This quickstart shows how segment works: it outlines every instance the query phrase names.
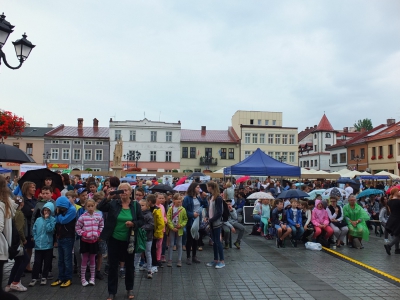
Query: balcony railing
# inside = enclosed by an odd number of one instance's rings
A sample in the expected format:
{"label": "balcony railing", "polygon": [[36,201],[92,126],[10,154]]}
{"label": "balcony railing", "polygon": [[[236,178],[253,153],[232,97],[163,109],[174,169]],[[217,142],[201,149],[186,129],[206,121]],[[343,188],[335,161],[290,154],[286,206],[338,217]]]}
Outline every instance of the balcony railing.
{"label": "balcony railing", "polygon": [[200,165],[217,165],[217,160],[218,159],[214,158],[201,157],[200,160]]}

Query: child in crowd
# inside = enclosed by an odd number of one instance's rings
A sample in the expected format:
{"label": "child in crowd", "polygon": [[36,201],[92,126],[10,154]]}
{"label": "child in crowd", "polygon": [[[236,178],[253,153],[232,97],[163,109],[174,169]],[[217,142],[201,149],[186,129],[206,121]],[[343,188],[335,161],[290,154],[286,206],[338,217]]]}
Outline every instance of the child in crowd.
{"label": "child in crowd", "polygon": [[147,196],[147,200],[154,219],[154,231],[151,251],[152,261],[153,266],[152,271],[155,272],[157,271],[157,267],[163,267],[161,261],[161,251],[159,256],[157,256],[157,245],[161,246],[162,242],[163,234],[163,230],[165,226],[164,219],[160,208],[156,206],[156,196],[152,194]]}
{"label": "child in crowd", "polygon": [[56,233],[58,240],[58,267],[59,273],[58,278],[50,286],[57,286],[59,285],[63,288],[69,287],[72,283],[72,250],[74,245],[75,231],[76,215],[76,211],[75,206],[71,204],[67,197],[62,196],[57,199],[56,204],[57,209],[56,214]]}
{"label": "child in crowd", "polygon": [[273,210],[271,216],[273,225],[277,231],[277,238],[276,243],[278,248],[280,247],[284,247],[284,240],[291,232],[291,228],[287,225],[285,212],[283,208],[283,201],[282,199],[278,199],[274,201],[276,206]]}
{"label": "child in crowd", "polygon": [[[48,275],[52,261],[53,255],[53,236],[56,224],[56,219],[51,215],[54,215],[54,206],[51,202],[47,202],[40,211],[41,217],[37,218],[34,224],[32,232],[35,243],[35,254],[34,263],[31,283],[30,281],[29,286],[33,287],[36,283],[39,278],[39,273],[42,269],[42,275],[41,285],[46,285]],[[43,271],[42,268],[42,264],[43,266]]]}
{"label": "child in crowd", "polygon": [[167,222],[169,230],[169,243],[170,247],[168,249],[168,262],[167,266],[172,268],[172,257],[173,249],[172,244],[173,246],[176,239],[176,243],[178,254],[178,258],[177,267],[182,267],[181,257],[182,259],[182,243],[183,229],[186,225],[188,220],[185,208],[181,206],[183,198],[180,194],[176,193],[173,197],[173,206],[169,208],[167,215]]}
{"label": "child in crowd", "polygon": [[302,223],[302,215],[301,210],[297,208],[298,206],[298,202],[295,198],[290,200],[291,206],[291,208],[287,209],[286,212],[286,217],[288,225],[291,229],[292,231],[292,235],[291,242],[293,246],[293,247],[297,247],[297,241],[300,240],[304,232],[304,229]]}
{"label": "child in crowd", "polygon": [[312,212],[315,206],[315,200],[309,200],[307,201],[308,205],[308,209]]}
{"label": "child in crowd", "polygon": [[[146,200],[142,199],[139,203],[141,207],[142,213],[144,219],[144,223],[142,227],[140,227],[146,231],[146,249],[144,253],[145,257],[146,257],[147,277],[148,279],[152,279],[152,259],[151,252],[153,239],[154,221],[153,215],[150,209],[149,203]],[[142,253],[136,253],[135,256],[135,266],[137,266],[141,257]]]}
{"label": "child in crowd", "polygon": [[[160,208],[164,222],[164,224],[167,224],[167,216],[165,207],[166,197],[164,193],[157,193],[156,198],[156,204],[158,208]],[[165,233],[166,229],[166,226],[164,226],[163,231],[163,238],[157,243],[160,243],[156,245],[157,247],[157,257],[160,257],[160,261],[164,263],[165,261],[166,263],[165,256],[162,252],[166,253],[165,252],[165,248],[167,237]]]}
{"label": "child in crowd", "polygon": [[41,213],[44,206],[47,202],[51,202],[53,205],[53,209],[52,211],[54,215],[55,207],[55,202],[52,198],[53,192],[53,190],[51,186],[43,186],[41,189],[41,194],[40,192],[41,199],[42,200],[38,201],[33,211],[32,216],[32,221],[31,219],[32,228],[37,218],[41,217]]}
{"label": "child in crowd", "polygon": [[302,224],[304,231],[302,239],[303,242],[305,243],[309,241],[308,238],[314,231],[313,226],[311,222],[311,212],[308,206],[308,201],[304,200],[305,201],[300,201],[300,205],[299,208],[301,209],[302,213]]}
{"label": "child in crowd", "polygon": [[76,210],[78,210],[82,207],[80,205],[76,203],[76,201],[78,197],[77,193],[72,190],[70,191],[68,191],[65,195],[69,200],[71,204],[75,206]]}
{"label": "child in crowd", "polygon": [[26,266],[29,262],[29,257],[26,251],[23,246],[27,242],[24,230],[26,223],[25,225],[24,215],[21,210],[24,205],[24,201],[22,197],[18,197],[14,200],[18,206],[14,216],[15,224],[17,230],[19,235],[20,241],[20,253],[14,259],[14,264],[11,270],[7,286],[5,288],[6,293],[11,290],[14,291],[20,291],[22,292],[28,289],[24,286],[23,286],[21,282],[21,278]]}
{"label": "child in crowd", "polygon": [[333,230],[329,225],[330,222],[329,217],[327,212],[324,208],[322,203],[321,200],[316,200],[315,203],[315,208],[312,212],[312,222],[314,226],[314,230],[315,230],[313,237],[313,242],[316,242],[317,236],[321,235],[322,231],[325,231],[325,236],[326,244],[328,244],[328,239],[334,234]]}
{"label": "child in crowd", "polygon": [[[82,214],[79,218],[76,223],[75,229],[77,234],[81,237],[80,246],[80,253],[82,254],[81,275],[81,280],[82,286],[95,285],[95,271],[96,267],[95,262],[95,257],[99,250],[98,241],[100,234],[104,227],[104,223],[103,219],[100,214],[95,212],[96,203],[93,199],[89,199],[86,203],[86,212]],[[85,277],[86,269],[88,261],[89,261],[91,277],[88,283]]]}
{"label": "child in crowd", "polygon": [[[105,278],[104,277],[101,273],[101,268],[103,261],[103,256],[107,257],[107,245],[105,241],[99,238],[98,241],[99,246],[99,250],[97,254],[96,263],[96,279],[102,280]],[[104,192],[99,192],[94,193],[93,198],[93,199],[96,203],[96,207],[95,212],[99,214],[102,218],[104,223],[105,219],[103,213],[103,212],[97,209],[97,205],[103,200],[105,196]]]}
{"label": "child in crowd", "polygon": [[236,233],[236,229],[238,231],[238,235],[237,239],[234,244],[238,250],[239,248],[240,250],[240,245],[244,232],[244,226],[238,222],[237,211],[233,207],[232,202],[229,198],[228,200],[226,200],[230,214],[229,219],[228,217],[228,222],[224,222],[223,229],[224,231],[225,249],[229,248],[228,244],[231,233]]}
{"label": "child in crowd", "polygon": [[268,230],[268,223],[272,222],[271,221],[271,211],[270,200],[268,199],[261,199],[262,202],[261,207],[261,220],[260,224],[261,230],[261,236],[262,236],[269,240],[273,238],[272,237],[269,233]]}
{"label": "child in crowd", "polygon": [[89,184],[88,189],[89,187],[88,198],[89,199],[93,199],[94,194],[97,192],[97,186],[95,181],[91,181]]}

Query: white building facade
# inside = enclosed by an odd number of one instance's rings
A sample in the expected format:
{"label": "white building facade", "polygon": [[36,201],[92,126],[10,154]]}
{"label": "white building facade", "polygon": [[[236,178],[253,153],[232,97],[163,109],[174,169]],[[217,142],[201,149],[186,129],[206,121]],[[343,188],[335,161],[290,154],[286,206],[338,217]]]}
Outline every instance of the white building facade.
{"label": "white building facade", "polygon": [[123,151],[122,164],[124,169],[128,169],[136,168],[136,161],[132,154],[140,153],[140,158],[137,162],[137,167],[142,169],[142,171],[152,171],[168,172],[175,170],[179,170],[180,166],[180,151],[181,125],[180,121],[173,123],[154,121],[149,120],[145,119],[137,121],[130,120],[124,121],[113,121],[111,118],[109,123],[110,141],[110,164],[112,168],[113,154],[117,140],[121,139],[123,143]]}

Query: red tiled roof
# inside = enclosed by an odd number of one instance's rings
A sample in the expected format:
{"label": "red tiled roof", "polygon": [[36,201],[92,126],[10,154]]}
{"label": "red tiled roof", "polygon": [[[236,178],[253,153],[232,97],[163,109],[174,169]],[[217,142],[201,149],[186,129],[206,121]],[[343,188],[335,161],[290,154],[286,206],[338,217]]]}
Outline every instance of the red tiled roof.
{"label": "red tiled roof", "polygon": [[314,131],[326,131],[330,132],[335,131],[332,126],[325,114],[324,114],[321,119],[317,127]]}
{"label": "red tiled roof", "polygon": [[298,141],[301,141],[302,140],[315,130],[315,128],[313,127],[306,129],[302,131],[298,134]]}
{"label": "red tiled roof", "polygon": [[202,130],[193,130],[181,129],[181,142],[191,142],[226,143],[238,143],[239,139],[236,133],[232,127],[229,127],[228,130],[205,130],[204,134],[202,134]]}
{"label": "red tiled roof", "polygon": [[374,135],[367,138],[367,141],[373,141],[388,138],[400,136],[400,122],[398,122],[394,124],[381,131]]}
{"label": "red tiled roof", "polygon": [[383,124],[381,124],[368,131],[363,132],[359,132],[359,135],[350,139],[346,141],[346,146],[350,146],[355,144],[359,144],[365,142],[367,138],[368,135],[385,127],[387,125]]}
{"label": "red tiled roof", "polygon": [[356,131],[352,132],[354,131],[350,132],[345,132],[341,131],[343,132],[338,132],[336,135],[337,138],[339,138],[343,136],[349,137],[349,138],[358,136],[361,133]]}
{"label": "red tiled roof", "polygon": [[72,126],[65,126],[62,124],[50,131],[45,134],[45,137],[73,137],[90,138],[94,138],[109,139],[109,128],[107,127],[84,127],[80,128]]}

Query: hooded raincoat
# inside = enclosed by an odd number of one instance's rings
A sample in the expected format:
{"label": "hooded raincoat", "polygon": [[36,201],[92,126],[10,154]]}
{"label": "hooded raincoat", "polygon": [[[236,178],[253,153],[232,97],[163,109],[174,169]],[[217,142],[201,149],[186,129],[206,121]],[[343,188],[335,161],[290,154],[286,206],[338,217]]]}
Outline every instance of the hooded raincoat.
{"label": "hooded raincoat", "polygon": [[318,207],[319,204],[322,203],[319,199],[315,201],[315,207],[312,212],[312,224],[315,226],[325,225],[329,225],[330,221],[327,211],[326,211],[323,206],[320,210]]}
{"label": "hooded raincoat", "polygon": [[[367,226],[366,221],[370,219],[370,218],[368,214],[361,206],[356,203],[354,208],[351,208],[349,204],[346,204],[343,208],[343,213],[348,225],[347,225],[349,229],[349,235],[355,237],[361,238],[364,240],[368,241],[369,239],[369,231]],[[356,220],[360,220],[362,221],[355,226],[352,225],[350,221],[358,221]]]}
{"label": "hooded raincoat", "polygon": [[[47,202],[40,211],[41,217],[37,218],[33,226],[32,232],[35,242],[35,250],[47,250],[53,248],[53,236],[55,228],[56,220],[52,215],[54,215],[54,204],[50,202]],[[49,218],[45,219],[43,212],[45,208],[49,209],[51,213]]]}

